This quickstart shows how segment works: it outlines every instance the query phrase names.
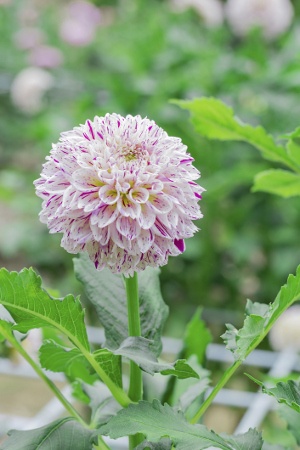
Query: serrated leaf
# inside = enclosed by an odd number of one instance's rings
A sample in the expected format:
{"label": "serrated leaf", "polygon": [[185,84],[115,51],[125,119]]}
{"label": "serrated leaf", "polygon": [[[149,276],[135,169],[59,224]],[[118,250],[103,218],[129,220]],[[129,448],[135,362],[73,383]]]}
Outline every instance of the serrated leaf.
{"label": "serrated leaf", "polygon": [[122,387],[122,377],[121,360],[120,356],[114,354],[106,349],[100,349],[92,353],[95,359],[101,366],[106,373],[113,381],[117,386]]}
{"label": "serrated leaf", "polygon": [[[275,387],[268,387],[263,383],[248,374],[247,376],[261,387],[263,392],[267,394],[276,398],[279,403],[283,403],[290,407],[295,411],[300,414],[300,389],[300,383],[293,380],[289,380],[286,382],[278,382]],[[300,415],[299,416],[300,421]]]}
{"label": "serrated leaf", "polygon": [[144,434],[149,441],[155,443],[164,437],[169,437],[177,450],[186,450],[195,449],[199,450],[208,448],[212,446],[225,450],[261,450],[262,442],[260,434],[252,430],[241,436],[221,436],[209,430],[203,425],[192,425],[186,421],[181,411],[175,410],[167,404],[163,405],[156,399],[151,404],[143,400],[137,404],[132,404],[127,408],[120,411],[117,415],[110,419],[108,423],[100,428],[100,434],[107,435],[114,439],[124,436],[140,433]]}
{"label": "serrated leaf", "polygon": [[53,298],[41,287],[41,278],[31,269],[23,269],[20,273],[14,272],[9,272],[5,269],[0,269],[0,302],[9,312],[17,324],[12,328],[26,334],[30,329],[39,328],[45,326],[52,326],[58,329],[70,338],[69,339],[77,345],[79,344],[87,350],[89,349],[89,345],[84,320],[84,312],[78,299],[76,299],[70,294],[63,299]]}
{"label": "serrated leaf", "polygon": [[295,275],[290,274],[286,284],[282,286],[274,301],[270,306],[270,315],[267,321],[266,325],[269,329],[284,311],[296,301],[300,299],[300,265],[299,265]]}
{"label": "serrated leaf", "polygon": [[256,175],[254,179],[254,185],[251,191],[256,192],[260,191],[269,193],[279,195],[285,198],[296,196],[300,196],[300,175],[288,171],[277,169],[270,170],[264,171]]}
{"label": "serrated leaf", "polygon": [[275,322],[284,311],[296,301],[300,299],[300,266],[298,266],[295,276],[289,275],[287,282],[280,290],[273,303],[269,305],[248,302],[246,309],[246,316],[243,327],[238,331],[233,325],[227,325],[227,330],[222,336],[228,349],[232,351],[236,360],[242,360],[261,342]]}
{"label": "serrated leaf", "polygon": [[284,147],[276,145],[273,139],[261,126],[255,127],[242,123],[238,118],[234,117],[233,110],[218,99],[212,98],[199,98],[191,101],[175,100],[173,102],[182,108],[190,111],[191,115],[191,121],[199,133],[210,139],[244,141],[249,143],[257,148],[262,154],[263,158],[273,161],[281,162],[289,167],[294,168],[295,164],[286,153]]}
{"label": "serrated leaf", "polygon": [[62,372],[72,379],[80,379],[88,383],[93,383],[95,380],[95,376],[91,374],[91,367],[80,351],[76,348],[68,348],[64,347],[52,340],[44,342],[39,351],[39,357],[41,365],[44,369],[54,372]]}
{"label": "serrated leaf", "polygon": [[191,377],[198,378],[198,374],[187,364],[185,360],[178,360],[173,364],[158,362],[155,354],[152,348],[152,341],[149,340],[142,337],[127,337],[122,343],[118,349],[114,350],[101,349],[94,352],[94,354],[97,361],[102,354],[112,355],[113,356],[117,355],[125,357],[134,362],[144,371],[152,375],[159,372],[164,375],[172,375],[182,379]]}
{"label": "serrated leaf", "polygon": [[72,418],[63,418],[65,419],[60,419],[50,424],[34,430],[22,431],[13,430],[8,433],[9,437],[6,441],[0,445],[0,450],[35,450],[33,449],[46,450],[60,449],[67,450],[92,450],[93,446],[92,443],[93,431],[85,428]]}
{"label": "serrated leaf", "polygon": [[202,309],[198,308],[194,315],[188,324],[186,328],[183,341],[184,341],[184,356],[187,360],[191,355],[196,355],[198,360],[199,364],[203,363],[206,351],[207,345],[212,341],[212,337],[211,333],[206,326],[204,321],[201,318]]}
{"label": "serrated leaf", "polygon": [[180,359],[175,362],[173,369],[162,370],[161,373],[163,375],[171,375],[175,376],[179,379],[184,380],[182,379],[194,378],[199,379],[199,376],[196,371],[194,371],[192,367],[187,363],[185,359]]}
{"label": "serrated leaf", "polygon": [[[112,274],[109,270],[97,271],[87,255],[81,254],[79,258],[74,259],[75,275],[84,285],[87,296],[95,308],[100,321],[105,330],[106,342],[105,347],[117,349],[128,336],[127,313],[127,303],[124,282],[121,275]],[[159,281],[159,270],[149,267],[138,275],[140,304],[140,312],[142,336],[154,342],[153,346],[157,357],[161,352],[161,333],[168,314],[168,307],[164,302],[161,295]]]}
{"label": "serrated leaf", "polygon": [[156,443],[152,443],[148,441],[144,441],[139,445],[137,446],[135,450],[170,450],[172,449],[172,445],[171,441],[167,438],[165,438]]}

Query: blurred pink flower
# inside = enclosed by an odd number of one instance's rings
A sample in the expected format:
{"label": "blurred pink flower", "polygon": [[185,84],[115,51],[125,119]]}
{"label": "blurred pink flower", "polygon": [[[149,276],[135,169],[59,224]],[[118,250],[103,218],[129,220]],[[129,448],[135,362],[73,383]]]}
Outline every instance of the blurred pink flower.
{"label": "blurred pink flower", "polygon": [[166,264],[169,256],[175,256],[184,251],[184,239],[192,236],[198,230],[192,221],[202,217],[198,203],[204,189],[194,181],[200,177],[199,171],[192,165],[193,158],[187,153],[187,148],[179,138],[169,137],[166,132],[149,119],[130,115],[123,117],[117,114],[108,114],[104,117],[97,117],[68,132],[62,133],[58,144],[54,145],[39,179],[35,181],[37,195],[43,199],[40,220],[48,225],[50,233],[63,233],[61,244],[69,253],[87,252],[98,270],[108,267],[112,272],[132,275],[134,271],[144,270],[148,266],[161,266]]}
{"label": "blurred pink flower", "polygon": [[96,30],[101,21],[101,14],[99,9],[94,5],[85,1],[74,1],[68,5],[65,18],[61,24],[60,29],[60,35],[63,40],[69,44],[75,46],[85,46],[92,42],[95,36]]}
{"label": "blurred pink flower", "polygon": [[31,65],[39,67],[48,68],[53,68],[57,67],[62,64],[63,60],[63,56],[61,51],[57,48],[50,46],[42,45],[32,49],[28,56],[28,61]]}
{"label": "blurred pink flower", "polygon": [[290,0],[228,0],[225,9],[227,19],[233,31],[239,36],[243,36],[247,34],[251,28],[258,26],[262,28],[263,34],[266,39],[273,39],[286,31],[291,24],[294,13],[293,7]]}
{"label": "blurred pink flower", "polygon": [[40,29],[33,27],[25,27],[20,29],[14,34],[14,41],[17,47],[21,49],[27,49],[25,50],[31,49],[43,43],[44,38],[44,34]]}

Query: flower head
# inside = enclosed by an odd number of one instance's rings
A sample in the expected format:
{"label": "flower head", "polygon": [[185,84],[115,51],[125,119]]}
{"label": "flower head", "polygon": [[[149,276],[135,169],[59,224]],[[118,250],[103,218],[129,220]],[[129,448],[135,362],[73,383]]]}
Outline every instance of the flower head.
{"label": "flower head", "polygon": [[61,244],[69,253],[87,252],[98,270],[108,267],[112,272],[131,275],[136,271],[144,270],[148,266],[161,266],[167,263],[169,255],[175,256],[184,251],[184,239],[192,236],[198,230],[192,221],[202,217],[198,203],[204,189],[194,181],[199,178],[199,172],[192,164],[193,158],[186,152],[187,148],[179,138],[169,137],[165,131],[149,119],[130,115],[123,117],[117,114],[108,114],[103,117],[97,117],[68,132],[62,133],[58,144],[54,145],[39,179],[35,181],[37,195],[43,199],[43,205],[39,220],[47,224],[51,233],[63,232]]}

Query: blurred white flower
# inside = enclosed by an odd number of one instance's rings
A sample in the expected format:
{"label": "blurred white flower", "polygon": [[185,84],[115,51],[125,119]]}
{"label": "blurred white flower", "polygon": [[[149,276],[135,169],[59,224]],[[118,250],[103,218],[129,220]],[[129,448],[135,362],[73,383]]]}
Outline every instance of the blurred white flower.
{"label": "blurred white flower", "polygon": [[294,305],[285,311],[279,318],[270,331],[269,336],[269,341],[272,348],[277,351],[281,351],[289,347],[295,349],[296,351],[300,351],[300,305]]}
{"label": "blurred white flower", "polygon": [[40,46],[33,48],[28,57],[28,61],[30,65],[39,67],[48,68],[53,68],[57,67],[62,64],[63,60],[63,56],[61,51],[57,48],[52,46],[40,45]]}
{"label": "blurred white flower", "polygon": [[65,18],[62,22],[60,28],[60,37],[66,42],[71,45],[80,47],[85,46],[92,42],[95,36],[97,28],[101,21],[101,14],[99,8],[87,1],[79,0],[80,1],[75,1],[69,4],[65,14]]}
{"label": "blurred white flower", "polygon": [[22,70],[15,78],[12,83],[10,93],[13,104],[23,112],[27,114],[34,114],[40,111],[43,106],[43,99],[44,93],[52,87],[54,81],[52,75],[40,68],[34,67],[29,67]]}
{"label": "blurred white flower", "polygon": [[224,19],[224,15],[223,6],[220,0],[171,0],[171,5],[178,11],[182,11],[189,8],[193,8],[200,15],[204,22],[208,27],[214,27],[218,26],[222,24]]}
{"label": "blurred white flower", "polygon": [[291,24],[294,14],[293,7],[290,0],[228,0],[225,9],[225,15],[234,33],[239,36],[243,36],[247,34],[251,28],[257,26],[262,28],[263,34],[266,39],[272,39],[278,36],[287,30]]}

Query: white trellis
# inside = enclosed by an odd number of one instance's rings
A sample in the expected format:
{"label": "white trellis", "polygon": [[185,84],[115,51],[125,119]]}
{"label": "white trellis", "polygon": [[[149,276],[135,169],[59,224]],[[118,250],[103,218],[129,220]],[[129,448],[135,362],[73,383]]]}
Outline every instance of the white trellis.
{"label": "white trellis", "polygon": [[[234,433],[242,433],[253,427],[259,427],[266,415],[277,406],[277,402],[272,398],[259,392],[242,392],[223,388],[213,402],[217,404],[238,407],[246,410]],[[287,375],[292,371],[300,371],[300,361],[299,356],[293,349],[286,349],[282,353],[262,350],[254,350],[245,361],[243,365],[256,367],[268,370],[269,375],[276,377],[282,377]],[[9,429],[33,429],[44,425],[60,417],[65,412],[64,408],[57,399],[53,398],[33,417],[22,417],[17,414],[17,410],[15,415],[0,414],[0,437],[6,434]],[[31,367],[24,361],[17,366],[8,359],[0,357],[0,382],[2,374],[17,377],[36,379],[37,376]],[[217,361],[230,364],[233,360],[231,353],[222,344],[209,344],[207,351],[207,359],[211,361]],[[163,340],[163,353],[176,355],[181,349],[182,344],[180,340],[166,337]],[[89,338],[92,343],[99,344],[104,341],[104,331],[94,327],[88,327]],[[127,439],[123,438],[116,441],[106,439],[113,450],[123,450],[128,448]],[[64,381],[63,375],[52,373],[46,373],[53,381]],[[63,393],[70,402],[74,401],[71,395],[70,386],[63,388]]]}

